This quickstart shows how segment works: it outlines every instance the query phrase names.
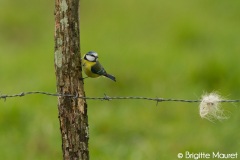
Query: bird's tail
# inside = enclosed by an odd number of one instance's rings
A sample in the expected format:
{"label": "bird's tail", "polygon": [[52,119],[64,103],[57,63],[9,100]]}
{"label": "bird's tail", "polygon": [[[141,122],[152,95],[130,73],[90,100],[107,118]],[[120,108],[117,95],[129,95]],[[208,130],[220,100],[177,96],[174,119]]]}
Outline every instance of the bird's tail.
{"label": "bird's tail", "polygon": [[104,75],[104,76],[116,82],[116,78],[114,76],[107,73]]}

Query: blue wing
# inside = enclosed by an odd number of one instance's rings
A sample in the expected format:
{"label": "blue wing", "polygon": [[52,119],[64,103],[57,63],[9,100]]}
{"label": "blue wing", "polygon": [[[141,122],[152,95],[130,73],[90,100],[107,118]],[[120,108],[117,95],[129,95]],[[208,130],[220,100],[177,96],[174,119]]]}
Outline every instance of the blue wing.
{"label": "blue wing", "polygon": [[105,70],[99,62],[97,60],[96,64],[91,67],[91,71],[96,74],[101,75],[106,75],[107,74]]}

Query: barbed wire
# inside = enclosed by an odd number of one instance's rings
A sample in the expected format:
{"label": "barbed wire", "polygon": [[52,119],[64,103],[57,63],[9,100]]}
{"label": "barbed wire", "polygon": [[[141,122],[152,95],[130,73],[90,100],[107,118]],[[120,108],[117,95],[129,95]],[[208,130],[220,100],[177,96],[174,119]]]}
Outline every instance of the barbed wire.
{"label": "barbed wire", "polygon": [[194,103],[199,103],[199,113],[201,118],[204,118],[212,122],[214,122],[214,120],[218,120],[220,121],[228,118],[229,117],[224,114],[224,110],[221,106],[220,103],[236,103],[240,102],[240,99],[234,100],[230,100],[224,99],[219,95],[216,93],[208,93],[203,95],[201,99],[197,100],[176,99],[168,98],[160,98],[156,97],[156,98],[136,96],[112,96],[112,97],[105,94],[104,95],[103,97],[89,97],[79,96],[77,93],[76,95],[70,94],[52,93],[40,91],[33,91],[29,92],[22,92],[18,94],[14,94],[10,95],[0,93],[0,101],[2,98],[5,102],[7,98],[23,97],[23,96],[39,94],[44,95],[58,97],[62,97],[77,98],[93,100],[104,100],[108,101],[113,100],[134,100],[132,99],[139,100],[144,100],[155,101],[157,106],[159,102],[173,102]]}
{"label": "barbed wire", "polygon": [[[133,96],[109,96],[105,94],[104,95],[103,97],[86,97],[77,95],[56,93],[52,93],[40,91],[31,91],[29,92],[22,92],[18,94],[14,94],[10,95],[6,94],[1,94],[0,92],[0,99],[3,99],[5,102],[7,98],[23,97],[24,96],[37,94],[50,96],[59,97],[64,97],[77,98],[93,100],[108,100],[106,101],[115,100],[134,100],[132,99],[139,100],[143,100],[156,101],[158,105],[159,102],[174,102],[193,103],[199,103],[203,101],[201,99],[197,100],[176,99],[168,98],[157,98],[159,97],[153,98],[149,97]],[[234,100],[226,100],[222,99],[217,102],[224,103],[239,103],[240,101],[240,99]]]}

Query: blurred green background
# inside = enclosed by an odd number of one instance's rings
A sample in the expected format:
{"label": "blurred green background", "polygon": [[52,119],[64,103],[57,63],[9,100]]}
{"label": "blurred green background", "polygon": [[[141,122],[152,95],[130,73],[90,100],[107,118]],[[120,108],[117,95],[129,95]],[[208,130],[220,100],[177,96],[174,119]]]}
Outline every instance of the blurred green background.
{"label": "blurred green background", "polygon": [[[82,55],[91,49],[99,53],[100,60],[108,72],[116,76],[117,82],[115,83],[105,78],[91,79],[85,79],[85,91],[87,96],[98,97],[106,94],[110,96],[137,96],[188,99],[199,99],[203,93],[216,91],[228,99],[240,99],[240,72],[239,68],[240,52],[240,0],[195,0],[170,1],[158,0],[147,1],[127,0],[118,1],[106,0],[81,0],[80,20],[81,34],[81,49]],[[88,100],[88,110],[90,133],[89,149],[91,159],[106,160],[139,160],[176,159],[179,152],[189,151],[195,153],[203,152],[240,153],[239,104],[223,104],[224,109],[230,114],[230,119],[220,122],[212,123],[199,117],[197,103],[192,104],[168,102],[160,103],[156,106],[156,102],[139,100],[94,101]],[[56,92],[54,64],[54,1],[45,0],[37,1],[30,1],[26,0],[16,1],[0,0],[0,93],[5,94],[12,94],[27,91],[39,91]],[[58,121],[57,98],[43,95],[30,95],[25,97],[0,100],[0,158],[6,160],[43,160],[62,159],[60,130]]]}

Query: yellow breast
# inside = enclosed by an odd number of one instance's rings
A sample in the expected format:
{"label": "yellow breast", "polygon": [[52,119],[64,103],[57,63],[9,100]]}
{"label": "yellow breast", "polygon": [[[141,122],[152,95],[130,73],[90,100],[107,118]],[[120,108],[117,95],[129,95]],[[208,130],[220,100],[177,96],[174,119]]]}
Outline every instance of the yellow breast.
{"label": "yellow breast", "polygon": [[97,74],[95,74],[91,71],[91,67],[97,62],[93,62],[87,61],[84,59],[82,59],[83,71],[84,69],[85,74],[89,77],[95,78],[101,76]]}

